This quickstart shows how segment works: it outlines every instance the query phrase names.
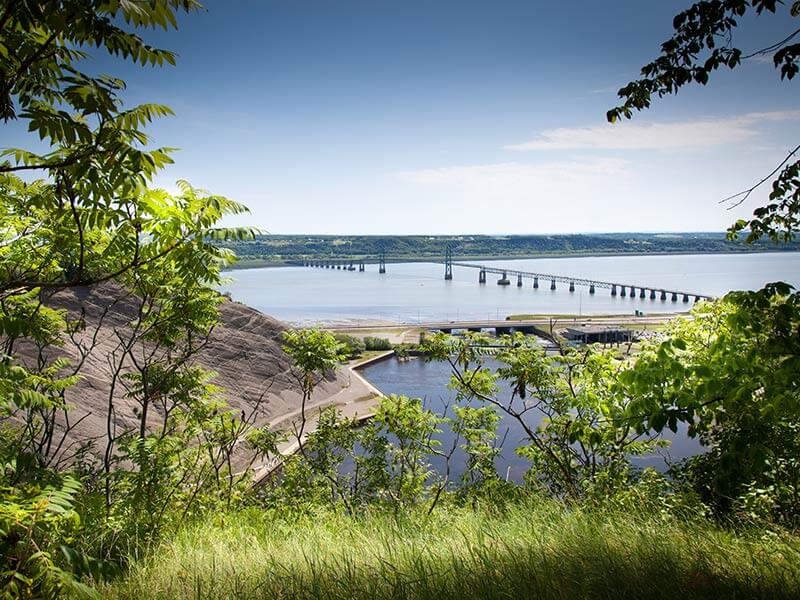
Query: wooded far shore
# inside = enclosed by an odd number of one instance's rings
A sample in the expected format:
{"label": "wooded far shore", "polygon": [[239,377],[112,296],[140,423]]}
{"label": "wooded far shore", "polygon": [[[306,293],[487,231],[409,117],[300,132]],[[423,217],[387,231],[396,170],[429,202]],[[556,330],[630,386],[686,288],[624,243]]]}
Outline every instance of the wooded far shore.
{"label": "wooded far shore", "polygon": [[375,260],[384,252],[387,262],[442,259],[448,246],[456,260],[488,260],[504,258],[524,258],[642,254],[665,254],[800,251],[800,242],[776,244],[765,238],[749,245],[739,240],[728,240],[724,232],[686,233],[618,233],[596,234],[522,235],[409,235],[405,236],[355,235],[322,235],[304,234],[282,235],[260,235],[251,240],[219,242],[221,246],[234,250],[240,259],[234,268],[248,268],[262,266],[278,266],[306,260]]}

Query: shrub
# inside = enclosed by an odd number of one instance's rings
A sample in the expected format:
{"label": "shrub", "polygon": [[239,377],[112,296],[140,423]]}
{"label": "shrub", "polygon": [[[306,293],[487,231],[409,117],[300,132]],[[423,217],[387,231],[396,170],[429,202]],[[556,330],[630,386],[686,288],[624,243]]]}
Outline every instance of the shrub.
{"label": "shrub", "polygon": [[385,338],[369,337],[365,337],[364,342],[366,350],[371,351],[378,351],[391,350],[392,346],[391,342]]}
{"label": "shrub", "polygon": [[354,336],[337,332],[334,336],[336,340],[342,347],[342,353],[350,360],[360,357],[363,353],[365,349],[365,342]]}

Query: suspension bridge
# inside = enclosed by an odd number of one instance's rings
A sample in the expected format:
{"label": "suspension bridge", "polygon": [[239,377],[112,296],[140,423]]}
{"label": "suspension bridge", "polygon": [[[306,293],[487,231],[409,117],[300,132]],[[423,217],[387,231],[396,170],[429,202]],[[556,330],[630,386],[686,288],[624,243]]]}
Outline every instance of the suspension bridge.
{"label": "suspension bridge", "polygon": [[[452,249],[447,248],[443,263],[445,280],[453,280],[453,267],[473,269],[478,271],[478,284],[485,285],[489,274],[498,275],[497,285],[510,286],[515,279],[517,287],[523,287],[526,281],[530,282],[534,290],[540,288],[540,282],[554,292],[560,284],[566,287],[570,293],[574,293],[577,287],[587,288],[589,295],[595,295],[599,289],[608,290],[611,296],[625,297],[677,302],[680,300],[685,303],[692,301],[711,300],[715,298],[703,293],[628,282],[610,281],[567,275],[528,271],[464,262],[453,261]],[[386,274],[386,255],[382,252],[377,259],[362,259],[355,261],[328,260],[324,259],[304,261],[300,264],[310,267],[334,269],[349,271],[365,272],[367,264],[377,263],[379,274]]]}

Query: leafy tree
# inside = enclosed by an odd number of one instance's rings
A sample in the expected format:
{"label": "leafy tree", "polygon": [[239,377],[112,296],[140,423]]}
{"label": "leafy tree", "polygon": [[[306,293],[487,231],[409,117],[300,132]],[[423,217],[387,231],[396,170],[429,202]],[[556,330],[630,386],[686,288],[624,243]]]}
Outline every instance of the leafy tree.
{"label": "leafy tree", "polygon": [[301,392],[300,423],[294,432],[299,448],[303,451],[304,436],[307,420],[306,408],[318,383],[335,369],[341,359],[342,347],[332,334],[317,329],[287,330],[283,335],[285,343],[284,349],[294,362],[293,373]]}
{"label": "leafy tree", "polygon": [[350,360],[358,358],[362,355],[366,348],[364,341],[354,336],[340,333],[334,335],[337,342],[341,344],[343,353]]}
{"label": "leafy tree", "polygon": [[383,351],[392,349],[392,344],[388,339],[368,336],[364,338],[365,349],[371,351]]}
{"label": "leafy tree", "polygon": [[[252,419],[228,412],[206,373],[191,362],[217,322],[218,295],[212,289],[233,254],[210,243],[213,239],[241,240],[253,232],[220,228],[217,223],[223,216],[247,210],[240,204],[180,182],[178,195],[146,187],[156,172],[171,161],[169,148],[149,148],[144,127],[155,118],[172,114],[169,108],[154,103],[125,108],[122,98],[125,82],[111,76],[89,74],[83,66],[91,48],[145,66],[175,64],[173,53],[148,45],[137,33],[148,28],[175,28],[179,14],[199,9],[195,0],[149,0],[145,2],[97,2],[93,0],[28,1],[12,0],[0,4],[0,119],[26,124],[35,148],[4,148],[0,154],[0,413],[3,423],[0,447],[4,467],[0,484],[0,542],[5,550],[0,558],[4,592],[50,596],[66,594],[70,568],[79,576],[88,562],[78,557],[67,530],[56,526],[51,514],[59,505],[50,498],[72,499],[78,491],[66,478],[47,483],[52,468],[77,457],[64,457],[63,441],[70,427],[69,393],[98,334],[85,331],[88,324],[47,306],[53,294],[64,288],[110,283],[121,297],[132,298],[138,318],[114,329],[116,348],[107,358],[111,388],[107,406],[108,431],[101,472],[89,465],[83,502],[101,544],[125,537],[154,540],[164,521],[179,521],[199,506],[233,498],[237,480],[233,451],[249,442],[256,453],[274,449],[274,438],[252,427]],[[116,394],[125,393],[139,405],[137,427],[116,433]],[[58,356],[61,345],[74,343],[81,358],[74,366]],[[104,492],[102,518],[93,513],[97,480]],[[35,347],[34,359],[23,365],[17,355],[22,344]],[[65,543],[61,559],[54,549]]]}
{"label": "leafy tree", "polygon": [[[691,460],[683,472],[707,501],[720,512],[739,510],[796,526],[798,521],[798,488],[800,444],[800,396],[798,392],[800,321],[798,314],[800,295],[786,284],[775,283],[755,292],[734,292],[714,304],[701,304],[693,310],[694,319],[673,325],[669,339],[645,351],[633,369],[620,374],[619,382],[624,394],[631,398],[627,412],[639,431],[676,429],[678,421],[688,423],[690,435],[698,435],[710,451]],[[800,2],[796,0],[787,6],[776,0],[710,0],[696,3],[673,18],[674,35],[661,46],[661,55],[642,69],[642,78],[618,90],[623,104],[607,112],[608,120],[612,122],[649,107],[653,98],[675,93],[682,87],[693,83],[706,84],[713,72],[722,68],[735,69],[744,59],[770,55],[783,80],[792,80],[800,69],[800,44],[795,41],[800,29],[766,47],[746,55],[732,41],[740,19],[747,15],[781,14],[789,21],[800,17]],[[800,224],[800,162],[795,158],[800,146],[792,150],[775,170],[752,187],[727,199],[738,204],[747,199],[758,187],[774,177],[768,204],[756,209],[752,219],[738,221],[729,228],[730,238],[747,229],[749,243],[766,236],[775,241],[793,241]]]}
{"label": "leafy tree", "polygon": [[[653,98],[676,93],[681,87],[694,83],[705,85],[713,72],[721,68],[735,69],[743,60],[757,56],[771,56],[782,80],[792,80],[800,68],[800,43],[792,43],[800,29],[795,30],[791,35],[766,47],[745,55],[742,50],[734,45],[733,38],[740,19],[751,13],[758,15],[781,13],[788,21],[800,17],[800,1],[794,0],[788,8],[778,0],[705,0],[676,15],[673,21],[674,35],[661,45],[661,55],[641,69],[642,79],[630,82],[619,90],[618,94],[624,103],[608,111],[607,118],[612,123],[624,117],[630,119],[634,112],[649,108]],[[752,187],[727,199],[738,204],[745,201],[757,188],[778,173],[773,182],[768,204],[756,209],[752,219],[736,221],[729,229],[729,236],[734,237],[741,231],[749,231],[746,241],[751,242],[765,236],[777,241],[793,241],[800,226],[800,160],[792,160],[800,150],[799,146],[792,150],[775,170]]]}
{"label": "leafy tree", "polygon": [[669,428],[675,431],[679,422],[688,424],[689,435],[699,437],[710,450],[690,460],[686,473],[706,502],[723,512],[746,509],[756,515],[796,526],[800,517],[800,393],[797,383],[800,370],[800,298],[786,284],[773,284],[757,292],[735,292],[714,303],[702,303],[692,310],[693,319],[681,319],[671,325],[668,339],[645,349],[633,368],[619,375],[619,383],[624,394],[631,398],[626,411],[641,431]]}
{"label": "leafy tree", "polygon": [[[556,496],[580,500],[589,493],[606,494],[632,481],[629,456],[650,451],[656,442],[651,436],[634,430],[626,419],[629,399],[612,385],[628,363],[613,351],[602,351],[592,347],[581,350],[566,348],[558,355],[548,356],[537,342],[520,334],[500,337],[499,348],[486,348],[488,340],[480,333],[457,338],[437,333],[422,346],[431,359],[448,361],[452,371],[451,387],[457,391],[457,401],[462,404],[475,401],[506,415],[518,423],[525,435],[525,443],[516,451],[531,461],[532,467],[528,476],[530,483]],[[488,474],[490,422],[485,422],[472,450],[484,463],[483,470]],[[499,365],[487,364],[487,357],[492,357]],[[471,419],[458,427],[468,427]]]}

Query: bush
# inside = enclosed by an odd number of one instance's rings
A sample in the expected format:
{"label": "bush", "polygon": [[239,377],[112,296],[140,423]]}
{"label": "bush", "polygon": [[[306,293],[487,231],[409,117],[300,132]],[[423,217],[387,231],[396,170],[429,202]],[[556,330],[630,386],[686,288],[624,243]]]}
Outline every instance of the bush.
{"label": "bush", "polygon": [[343,346],[342,353],[350,360],[360,357],[363,353],[365,349],[365,342],[354,336],[337,332],[334,336],[338,343]]}
{"label": "bush", "polygon": [[364,342],[366,350],[371,351],[383,351],[392,349],[392,345],[390,341],[385,338],[369,337],[365,337]]}

